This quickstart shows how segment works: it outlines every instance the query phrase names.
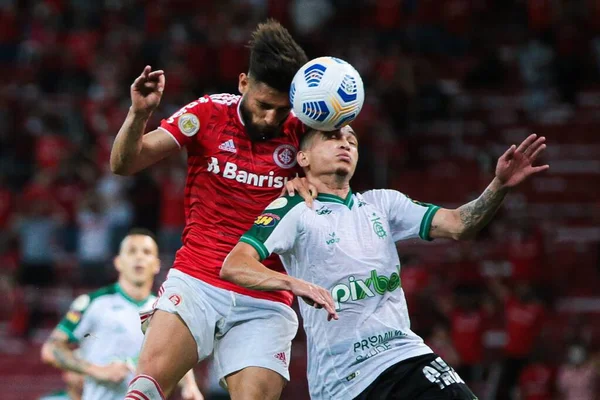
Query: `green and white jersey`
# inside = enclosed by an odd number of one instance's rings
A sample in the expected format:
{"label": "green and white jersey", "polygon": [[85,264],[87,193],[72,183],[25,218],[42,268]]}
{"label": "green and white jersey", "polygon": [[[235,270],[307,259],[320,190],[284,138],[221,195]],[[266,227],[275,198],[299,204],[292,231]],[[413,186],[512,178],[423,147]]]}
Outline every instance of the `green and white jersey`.
{"label": "green and white jersey", "polygon": [[351,399],[358,395],[387,368],[403,360],[432,352],[410,328],[409,316],[400,278],[400,263],[395,242],[405,239],[418,238],[429,240],[429,232],[433,216],[440,207],[416,202],[399,192],[391,190],[374,190],[359,194],[349,193],[346,199],[324,194],[318,196],[312,209],[307,208],[300,196],[278,198],[256,220],[252,227],[240,240],[253,246],[263,260],[272,253],[279,254],[286,270],[290,275],[329,289],[335,302],[340,320],[328,322],[326,312],[299,302],[308,342],[308,381],[312,399]]}
{"label": "green and white jersey", "polygon": [[[156,297],[152,295],[141,301],[137,301],[128,296],[117,283],[98,290],[89,294],[82,295],[74,300],[68,312],[57,327],[68,335],[70,341],[78,344],[80,357],[89,362],[100,365],[105,365],[115,361],[122,361],[131,363],[134,368],[143,340],[143,335],[141,330],[139,313],[150,310]],[[129,381],[134,378],[133,373],[120,384],[100,383],[89,377],[85,378],[82,400],[120,400],[125,397]]]}

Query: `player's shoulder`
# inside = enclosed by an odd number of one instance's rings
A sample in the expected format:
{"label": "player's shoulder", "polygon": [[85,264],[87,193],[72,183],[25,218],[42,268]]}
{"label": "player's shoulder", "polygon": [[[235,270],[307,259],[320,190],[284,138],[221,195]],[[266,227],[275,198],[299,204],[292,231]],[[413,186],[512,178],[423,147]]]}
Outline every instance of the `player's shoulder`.
{"label": "player's shoulder", "polygon": [[265,208],[264,212],[276,215],[280,217],[287,215],[298,206],[305,202],[302,197],[296,194],[295,196],[286,195],[278,198],[274,200]]}
{"label": "player's shoulder", "polygon": [[84,311],[89,308],[91,304],[109,298],[117,293],[117,288],[115,284],[112,284],[87,293],[81,294],[73,301],[71,305],[71,309],[78,311]]}
{"label": "player's shoulder", "polygon": [[203,97],[217,106],[225,108],[225,107],[229,107],[236,106],[241,98],[242,96],[228,93],[219,93],[215,94],[206,95]]}
{"label": "player's shoulder", "polygon": [[396,198],[400,197],[407,198],[407,196],[401,192],[391,189],[372,189],[359,193],[355,194],[360,201],[361,198],[367,201],[374,202]]}

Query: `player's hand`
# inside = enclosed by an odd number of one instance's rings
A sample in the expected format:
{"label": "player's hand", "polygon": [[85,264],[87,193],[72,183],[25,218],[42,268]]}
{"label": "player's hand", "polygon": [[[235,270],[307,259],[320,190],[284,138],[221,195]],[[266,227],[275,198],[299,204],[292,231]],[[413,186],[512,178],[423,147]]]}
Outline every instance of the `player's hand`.
{"label": "player's hand", "polygon": [[148,115],[154,111],[159,104],[165,87],[165,75],[163,70],[152,71],[150,66],[146,66],[139,77],[138,76],[131,86],[130,92],[132,103],[132,109],[134,112]]}
{"label": "player's hand", "polygon": [[189,385],[184,385],[181,389],[181,396],[183,400],[204,400],[204,398],[199,389],[197,385],[187,384]]}
{"label": "player's hand", "polygon": [[299,279],[292,280],[291,290],[295,295],[300,297],[309,305],[318,309],[323,308],[328,312],[328,321],[333,319],[338,320],[339,318],[335,309],[335,304],[328,290],[321,287]]}
{"label": "player's hand", "polygon": [[531,175],[547,170],[550,165],[532,166],[539,154],[546,148],[545,137],[538,137],[534,133],[522,142],[519,146],[513,145],[499,158],[496,168],[496,177],[504,187],[511,188],[518,185]]}
{"label": "player's hand", "polygon": [[113,362],[107,365],[103,366],[95,366],[91,372],[90,371],[90,376],[96,380],[101,382],[118,383],[123,382],[132,371],[126,363],[118,361],[120,362]]}
{"label": "player's hand", "polygon": [[286,194],[293,197],[296,192],[303,198],[306,204],[310,208],[312,208],[313,200],[317,197],[318,193],[316,187],[308,182],[308,180],[304,177],[300,177],[296,176],[296,178],[286,182],[285,186],[282,190],[281,194],[282,196]]}

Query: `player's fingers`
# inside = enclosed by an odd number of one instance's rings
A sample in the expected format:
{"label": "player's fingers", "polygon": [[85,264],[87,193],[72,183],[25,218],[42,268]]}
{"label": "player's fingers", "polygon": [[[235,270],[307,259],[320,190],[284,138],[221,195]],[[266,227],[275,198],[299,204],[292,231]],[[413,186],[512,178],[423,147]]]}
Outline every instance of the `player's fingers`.
{"label": "player's fingers", "polygon": [[525,151],[530,145],[534,143],[537,138],[537,136],[536,134],[532,134],[529,136],[518,146],[517,151],[521,152],[525,152]]}
{"label": "player's fingers", "polygon": [[545,165],[533,167],[531,169],[531,174],[533,174],[545,171],[549,169],[551,167],[547,164]]}
{"label": "player's fingers", "polygon": [[149,65],[147,65],[143,70],[141,76],[144,76],[142,77],[147,78],[151,70],[151,66]]}
{"label": "player's fingers", "polygon": [[143,85],[144,81],[145,83],[145,78],[141,75],[135,79],[131,86],[131,88],[138,88]]}
{"label": "player's fingers", "polygon": [[335,319],[338,319],[337,314],[335,308],[335,303],[332,298],[330,292],[323,288],[321,288],[322,296],[325,298],[326,302],[326,308],[328,312],[334,315]]}
{"label": "player's fingers", "polygon": [[318,195],[318,191],[315,185],[313,185],[309,183],[308,185],[308,189],[313,199],[317,197]]}
{"label": "player's fingers", "polygon": [[157,90],[160,92],[163,92],[166,84],[166,76],[163,74],[159,76],[158,81],[158,86]]}
{"label": "player's fingers", "polygon": [[292,182],[293,181],[288,181],[285,186],[286,190],[288,195],[292,197],[295,195],[295,191],[294,186]]}
{"label": "player's fingers", "polygon": [[539,147],[543,145],[546,139],[545,137],[539,137],[533,144],[528,147],[524,153],[524,154],[529,156],[535,152]]}
{"label": "player's fingers", "polygon": [[540,146],[536,148],[534,152],[529,156],[532,163],[536,160],[540,153],[546,149],[546,144],[541,144]]}
{"label": "player's fingers", "polygon": [[516,145],[512,144],[509,148],[500,158],[500,159],[507,160],[511,159],[516,150]]}
{"label": "player's fingers", "polygon": [[302,198],[305,202],[308,207],[312,209],[313,198],[311,194],[307,188],[303,186],[302,187],[298,187],[295,189],[299,192],[298,193]]}
{"label": "player's fingers", "polygon": [[148,79],[158,79],[158,77],[164,74],[164,70],[155,70],[157,71],[153,71],[148,74]]}

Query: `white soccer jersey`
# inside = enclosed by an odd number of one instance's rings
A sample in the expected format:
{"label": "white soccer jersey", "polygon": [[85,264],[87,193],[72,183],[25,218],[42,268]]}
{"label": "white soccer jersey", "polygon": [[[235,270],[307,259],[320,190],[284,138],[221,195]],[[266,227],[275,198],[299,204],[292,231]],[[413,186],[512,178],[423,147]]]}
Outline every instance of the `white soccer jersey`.
{"label": "white soccer jersey", "polygon": [[[142,301],[137,301],[128,296],[117,283],[88,294],[82,295],[74,300],[69,311],[58,325],[59,329],[68,334],[71,342],[78,343],[81,358],[89,362],[100,365],[105,365],[115,361],[121,361],[136,364],[143,340],[143,336],[140,326],[139,312],[150,310],[156,297],[152,295]],[[83,391],[83,400],[122,400],[127,392],[128,383],[134,378],[132,374],[119,384],[100,383],[86,376]]]}
{"label": "white soccer jersey", "polygon": [[336,304],[339,320],[328,322],[326,313],[299,301],[308,343],[308,379],[311,399],[351,399],[358,395],[387,368],[403,360],[432,352],[410,328],[410,322],[400,277],[400,264],[395,241],[419,237],[428,241],[431,222],[439,207],[412,201],[400,192],[389,190],[374,190],[359,194],[350,193],[346,199],[324,194],[318,196],[312,209],[307,208],[300,196],[278,198],[256,220],[253,226],[240,240],[253,246],[264,260],[271,253],[279,254],[288,273],[293,276],[329,289]]}

